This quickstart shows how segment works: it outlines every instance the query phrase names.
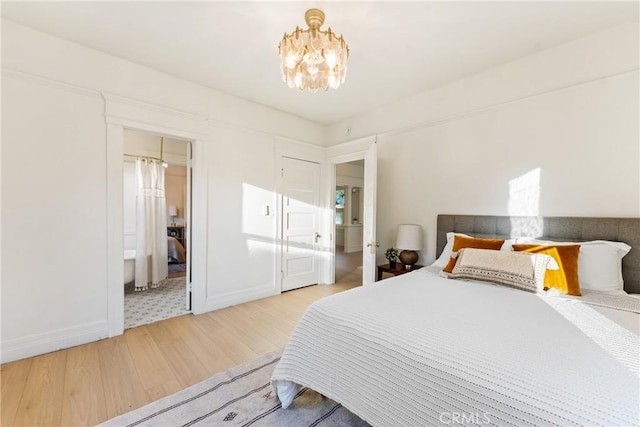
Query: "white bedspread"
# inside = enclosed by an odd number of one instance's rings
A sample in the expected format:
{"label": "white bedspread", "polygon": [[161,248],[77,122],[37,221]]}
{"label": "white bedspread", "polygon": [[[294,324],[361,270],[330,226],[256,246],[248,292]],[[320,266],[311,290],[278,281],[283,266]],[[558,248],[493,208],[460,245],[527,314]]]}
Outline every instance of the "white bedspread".
{"label": "white bedspread", "polygon": [[581,296],[558,295],[557,297],[577,300],[583,303],[591,305],[613,308],[619,310],[628,311],[636,313],[640,313],[640,299],[634,297],[626,294],[613,294],[583,290]]}
{"label": "white bedspread", "polygon": [[611,321],[587,305],[564,299],[547,297],[494,285],[445,279],[418,271],[328,297],[312,305],[301,319],[271,379],[284,407],[292,403],[287,390],[303,384],[338,402],[373,425],[395,426],[452,424],[452,416],[466,423],[522,426],[557,425],[638,425],[640,417],[639,337]]}

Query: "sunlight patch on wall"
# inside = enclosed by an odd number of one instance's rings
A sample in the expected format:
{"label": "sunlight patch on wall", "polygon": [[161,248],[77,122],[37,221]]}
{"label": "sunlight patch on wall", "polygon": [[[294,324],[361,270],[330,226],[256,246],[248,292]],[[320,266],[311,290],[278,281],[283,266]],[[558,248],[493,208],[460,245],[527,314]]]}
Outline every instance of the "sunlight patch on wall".
{"label": "sunlight patch on wall", "polygon": [[539,210],[541,188],[540,187],[540,179],[541,171],[539,167],[509,181],[508,215],[514,217],[530,217],[528,218],[513,218],[511,221],[511,237],[517,237],[522,236],[537,237],[542,236],[544,226]]}
{"label": "sunlight patch on wall", "polygon": [[[261,259],[266,262],[266,266],[269,270],[273,263],[272,259],[275,255],[273,249],[273,241],[270,239],[263,239],[258,236],[247,236],[246,245],[248,255],[252,262],[253,263]],[[252,270],[256,268],[256,265],[252,265]],[[258,267],[257,271],[261,271]]]}
{"label": "sunlight patch on wall", "polygon": [[242,232],[249,235],[252,235],[272,240],[275,232],[274,228],[275,204],[275,198],[273,192],[246,183],[242,183]]}

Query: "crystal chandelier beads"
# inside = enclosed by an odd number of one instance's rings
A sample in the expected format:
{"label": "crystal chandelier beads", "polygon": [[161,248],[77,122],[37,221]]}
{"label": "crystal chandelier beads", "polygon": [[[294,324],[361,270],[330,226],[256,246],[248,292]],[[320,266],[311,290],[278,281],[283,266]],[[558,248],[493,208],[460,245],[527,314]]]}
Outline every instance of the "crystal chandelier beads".
{"label": "crystal chandelier beads", "polygon": [[297,88],[301,90],[309,89],[313,93],[319,89],[338,88],[345,80],[349,50],[342,36],[337,36],[330,28],[326,31],[320,30],[324,20],[324,13],[318,9],[310,9],[305,14],[305,20],[309,28],[304,31],[298,27],[290,34],[285,34],[279,46],[280,60],[280,66],[283,79],[291,88]]}

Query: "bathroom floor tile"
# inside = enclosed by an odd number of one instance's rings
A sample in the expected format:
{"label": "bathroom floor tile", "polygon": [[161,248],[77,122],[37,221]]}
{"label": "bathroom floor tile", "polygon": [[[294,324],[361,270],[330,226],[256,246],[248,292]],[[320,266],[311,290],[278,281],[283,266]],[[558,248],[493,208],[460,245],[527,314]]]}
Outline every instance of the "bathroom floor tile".
{"label": "bathroom floor tile", "polygon": [[177,278],[170,278],[163,284],[157,288],[150,288],[145,291],[135,292],[133,282],[125,285],[125,323],[124,328],[127,329],[190,313],[186,308],[186,277],[179,277]]}

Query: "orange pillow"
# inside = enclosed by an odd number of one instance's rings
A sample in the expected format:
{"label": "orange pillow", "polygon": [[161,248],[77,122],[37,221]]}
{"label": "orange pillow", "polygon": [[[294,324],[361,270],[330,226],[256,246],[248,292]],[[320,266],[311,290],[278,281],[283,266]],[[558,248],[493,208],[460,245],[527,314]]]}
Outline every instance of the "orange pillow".
{"label": "orange pillow", "polygon": [[521,244],[513,244],[513,250],[539,254],[543,254],[551,256],[559,266],[559,270],[547,270],[545,275],[544,284],[545,289],[553,288],[564,294],[579,296],[581,295],[580,291],[578,273],[578,260],[580,245],[543,245]]}
{"label": "orange pillow", "polygon": [[[491,239],[467,237],[459,235],[455,235],[451,254],[456,253],[461,249],[465,248],[486,249],[500,250],[504,242],[504,239]],[[443,272],[451,273],[456,263],[456,258],[451,257],[447,265],[443,268]]]}

